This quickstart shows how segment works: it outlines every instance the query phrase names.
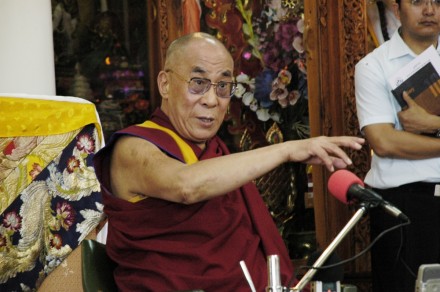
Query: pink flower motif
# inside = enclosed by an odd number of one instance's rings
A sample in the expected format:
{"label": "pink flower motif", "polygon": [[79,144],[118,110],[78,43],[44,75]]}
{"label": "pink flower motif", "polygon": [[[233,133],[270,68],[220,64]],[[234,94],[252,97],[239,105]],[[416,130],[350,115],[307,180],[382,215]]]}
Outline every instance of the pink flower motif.
{"label": "pink flower motif", "polygon": [[53,248],[54,247],[59,250],[62,246],[63,243],[62,238],[59,234],[54,234],[51,238],[50,240],[50,244]]}
{"label": "pink flower motif", "polygon": [[[303,107],[305,103],[298,103],[299,98],[307,95],[306,78],[305,50],[303,44],[304,23],[300,11],[294,11],[285,8],[282,0],[265,1],[264,7],[259,16],[253,17],[252,23],[249,27],[250,33],[244,32],[249,38],[248,42],[252,48],[252,55],[259,59],[263,66],[263,71],[256,73],[254,88],[242,87],[237,90],[236,97],[241,97],[243,104],[256,113],[259,121],[267,121],[271,119],[280,124],[287,124],[286,129],[295,125],[297,121],[302,121],[302,109],[297,110],[295,106]],[[247,23],[247,10],[243,9],[241,13]]]}
{"label": "pink flower motif", "polygon": [[32,179],[35,179],[42,170],[42,167],[37,163],[33,163],[32,168],[33,169],[29,172],[29,176],[30,175]]}
{"label": "pink flower motif", "polygon": [[66,202],[62,202],[64,203],[57,203],[56,212],[56,218],[60,221],[60,225],[66,230],[70,230],[68,229],[74,224],[75,218],[75,212],[71,205]]}
{"label": "pink flower motif", "polygon": [[68,160],[67,162],[67,166],[66,168],[69,173],[73,173],[74,171],[80,167],[80,161],[75,156],[71,156]]}
{"label": "pink flower motif", "polygon": [[279,30],[284,38],[286,39],[291,38],[298,33],[298,30],[296,26],[292,21],[281,24]]}
{"label": "pink flower motif", "polygon": [[78,150],[83,151],[89,154],[93,153],[95,150],[95,143],[92,137],[88,134],[82,134],[77,137],[77,141],[76,146],[78,149]]}
{"label": "pink flower motif", "polygon": [[299,33],[303,34],[304,32],[304,20],[301,18],[297,21],[296,26],[297,28]]}
{"label": "pink flower motif", "polygon": [[282,49],[286,52],[291,52],[292,48],[291,44],[294,36],[298,31],[296,27],[293,23],[282,23],[284,24],[280,24],[278,32],[275,38],[276,41],[281,45]]}
{"label": "pink flower motif", "polygon": [[300,95],[299,91],[295,90],[293,90],[289,95],[287,99],[288,99],[290,105],[292,105],[292,106],[296,104],[299,99],[301,95]]}
{"label": "pink flower motif", "polygon": [[286,108],[288,105],[288,99],[286,98],[282,98],[284,99],[279,99],[278,102],[281,106],[282,108]]}
{"label": "pink flower motif", "polygon": [[301,54],[304,53],[303,41],[302,36],[296,36],[293,40],[292,45],[295,50],[299,53]]}
{"label": "pink flower motif", "polygon": [[282,67],[282,61],[279,56],[280,56],[281,52],[280,51],[275,44],[276,43],[269,43],[263,55],[263,59],[265,63],[270,68],[275,72],[279,71]]}
{"label": "pink flower motif", "polygon": [[21,223],[22,219],[21,218],[17,213],[16,211],[7,212],[3,220],[3,226],[8,229],[11,230],[16,231],[20,229],[21,227]]}
{"label": "pink flower motif", "polygon": [[306,71],[306,65],[304,61],[305,60],[300,59],[296,59],[298,60],[295,60],[295,63],[300,71],[304,74],[308,73]]}
{"label": "pink flower motif", "polygon": [[284,69],[280,71],[278,75],[279,82],[280,82],[285,86],[289,85],[291,81],[292,77],[292,75],[289,70]]}
{"label": "pink flower motif", "polygon": [[278,77],[273,80],[272,85],[272,90],[270,94],[270,99],[274,101],[278,100],[279,104],[284,108],[288,106],[288,100],[286,100],[287,96],[289,95],[289,91],[287,90],[286,86],[289,85],[292,77],[291,73],[288,70],[284,69],[279,72]]}
{"label": "pink flower motif", "polygon": [[273,89],[271,93],[270,94],[270,99],[274,101],[277,100],[279,101],[281,105],[282,105],[280,101],[286,99],[289,93],[286,89],[285,87],[281,87]]}
{"label": "pink flower motif", "polygon": [[281,88],[285,88],[285,85],[279,77],[275,78],[272,82],[272,88],[273,90]]}
{"label": "pink flower motif", "polygon": [[258,109],[258,103],[256,99],[253,99],[250,103],[249,107],[252,111],[256,112]]}

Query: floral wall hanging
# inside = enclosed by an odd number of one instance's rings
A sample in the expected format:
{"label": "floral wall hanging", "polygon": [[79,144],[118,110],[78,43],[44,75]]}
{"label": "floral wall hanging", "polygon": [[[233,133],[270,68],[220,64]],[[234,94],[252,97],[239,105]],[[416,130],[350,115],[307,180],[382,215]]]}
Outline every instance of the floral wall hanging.
{"label": "floral wall hanging", "polygon": [[248,47],[242,52],[242,57],[246,59],[254,58],[259,60],[260,66],[259,70],[242,67],[237,77],[238,87],[235,96],[242,100],[243,104],[256,114],[258,120],[264,122],[273,121],[277,123],[286,140],[291,140],[307,138],[309,134],[307,115],[307,75],[305,57],[305,51],[303,46],[304,21],[302,11],[303,5],[294,1],[283,1],[277,0],[267,1],[256,15],[247,1],[237,0],[236,7],[243,17],[243,32],[248,43]]}
{"label": "floral wall hanging", "polygon": [[[304,22],[302,0],[274,0],[258,1],[236,0],[221,0],[211,1],[205,0],[205,5],[207,32],[217,36],[231,52],[236,66],[236,79],[238,87],[231,101],[229,113],[226,119],[227,132],[234,136],[233,141],[227,144],[239,151],[244,151],[270,144],[291,140],[309,138],[307,81],[306,58],[303,43]],[[314,232],[314,217],[313,208],[306,207],[304,196],[308,189],[308,177],[305,164],[286,163],[255,181],[291,253],[291,258],[303,258],[313,251],[314,243],[314,236],[308,236],[307,243],[303,240],[298,244],[298,232]]]}

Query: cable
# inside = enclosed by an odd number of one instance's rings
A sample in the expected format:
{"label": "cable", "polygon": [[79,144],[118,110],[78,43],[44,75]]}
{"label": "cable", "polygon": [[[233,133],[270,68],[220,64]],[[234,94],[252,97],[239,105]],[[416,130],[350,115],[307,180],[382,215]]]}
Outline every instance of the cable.
{"label": "cable", "polygon": [[[321,267],[307,266],[308,265],[301,266],[297,269],[295,269],[295,273],[294,274],[289,281],[287,286],[285,287],[291,287],[291,286],[297,277],[298,275],[298,271],[304,269],[312,269],[321,270],[336,267],[345,264],[358,258],[363,255],[370,250],[375,243],[386,234],[399,228],[401,228],[410,224],[412,222],[409,220],[407,221],[399,224],[385,230],[378,235],[365,249],[358,254],[348,259],[339,262],[334,264],[322,266]],[[402,244],[402,237],[401,239],[401,246]]]}

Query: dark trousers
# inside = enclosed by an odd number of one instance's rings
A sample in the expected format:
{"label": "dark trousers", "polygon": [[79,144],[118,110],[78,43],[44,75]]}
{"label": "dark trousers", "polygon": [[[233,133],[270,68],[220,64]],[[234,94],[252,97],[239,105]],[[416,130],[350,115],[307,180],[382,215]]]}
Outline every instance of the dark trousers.
{"label": "dark trousers", "polygon": [[[385,199],[397,207],[410,218],[411,224],[386,234],[374,245],[371,252],[373,283],[373,292],[409,291],[414,292],[418,269],[421,264],[440,263],[440,197],[434,197],[435,184],[427,183],[412,183],[395,188],[383,190],[373,189]],[[373,241],[382,231],[402,222],[378,208],[372,208],[370,211],[371,235]]]}

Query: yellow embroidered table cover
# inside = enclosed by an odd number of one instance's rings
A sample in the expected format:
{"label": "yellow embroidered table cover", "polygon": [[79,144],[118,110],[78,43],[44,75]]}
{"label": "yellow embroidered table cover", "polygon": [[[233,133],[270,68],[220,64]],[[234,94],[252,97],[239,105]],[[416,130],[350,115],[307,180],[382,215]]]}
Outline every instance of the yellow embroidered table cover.
{"label": "yellow embroidered table cover", "polygon": [[38,289],[45,277],[61,263],[99,223],[103,218],[100,189],[92,163],[93,156],[103,145],[101,125],[94,104],[83,99],[71,97],[55,97],[0,94],[0,291],[24,291]]}

